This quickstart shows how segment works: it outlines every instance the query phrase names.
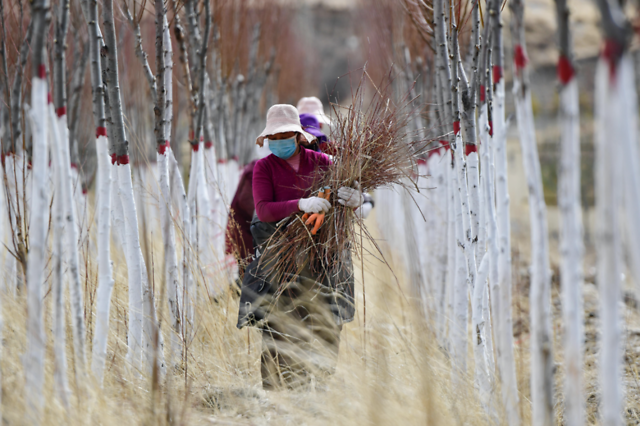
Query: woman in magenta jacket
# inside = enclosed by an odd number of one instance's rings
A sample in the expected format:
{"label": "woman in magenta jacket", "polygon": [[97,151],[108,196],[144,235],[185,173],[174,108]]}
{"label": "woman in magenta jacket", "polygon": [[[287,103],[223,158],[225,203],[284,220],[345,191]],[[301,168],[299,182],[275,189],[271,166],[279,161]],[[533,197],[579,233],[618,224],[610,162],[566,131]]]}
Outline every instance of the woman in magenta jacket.
{"label": "woman in magenta jacket", "polygon": [[[260,259],[262,247],[275,230],[275,225],[299,212],[310,213],[327,212],[332,205],[327,200],[311,195],[315,185],[331,164],[329,156],[303,147],[314,142],[315,137],[302,129],[297,109],[290,105],[274,105],[268,110],[266,128],[257,139],[258,146],[267,143],[272,154],[258,161],[253,169],[253,195],[256,214],[252,223],[252,233],[257,245],[256,258],[247,268],[244,277],[240,302],[238,328],[248,325],[259,327],[262,331],[261,373],[264,389],[271,389],[287,386],[292,387],[308,383],[312,376],[320,380],[334,371],[342,324],[352,321],[355,310],[353,294],[353,272],[350,253],[344,253],[336,262],[336,272],[329,278],[319,278],[306,267],[297,275],[286,277],[286,290],[276,298],[275,293],[280,284],[261,269],[261,265],[269,262]],[[338,202],[354,209],[360,207],[364,197],[358,189],[343,187],[337,190]]]}

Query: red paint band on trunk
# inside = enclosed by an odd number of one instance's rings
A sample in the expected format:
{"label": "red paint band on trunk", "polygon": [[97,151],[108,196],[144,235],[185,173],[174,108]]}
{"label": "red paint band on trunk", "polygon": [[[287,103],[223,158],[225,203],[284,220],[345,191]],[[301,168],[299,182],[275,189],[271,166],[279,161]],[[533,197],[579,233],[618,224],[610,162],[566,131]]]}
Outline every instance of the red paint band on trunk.
{"label": "red paint band on trunk", "polygon": [[232,160],[238,162],[239,159],[238,156],[234,156],[233,155]]}
{"label": "red paint band on trunk", "polygon": [[193,152],[198,152],[199,150],[199,143],[195,143],[191,144],[191,145]]}
{"label": "red paint band on trunk", "polygon": [[430,158],[434,155],[441,155],[441,149],[443,148],[436,148],[429,150],[427,156],[428,154],[428,158]]}
{"label": "red paint band on trunk", "polygon": [[213,147],[213,142],[211,141],[206,141],[205,144],[205,149],[209,149]]}
{"label": "red paint band on trunk", "polygon": [[112,154],[111,155],[111,164],[114,165],[116,164],[117,157],[115,153],[114,153]]}
{"label": "red paint band on trunk", "polygon": [[486,98],[486,89],[484,85],[480,85],[480,102],[485,102]]}
{"label": "red paint band on trunk", "polygon": [[475,144],[466,144],[465,147],[465,154],[467,157],[470,153],[475,152],[477,153],[477,145]]}
{"label": "red paint band on trunk", "polygon": [[226,164],[227,160],[225,159],[218,159],[218,164]]}
{"label": "red paint band on trunk", "polygon": [[193,130],[189,130],[189,140],[194,140],[195,138],[195,134]]}
{"label": "red paint band on trunk", "polygon": [[66,115],[66,106],[64,106],[57,109],[56,108],[56,113],[58,117],[62,117],[62,116]]}
{"label": "red paint band on trunk", "polygon": [[78,169],[78,165],[76,163],[72,162],[71,161],[70,166],[72,169],[76,169],[76,170]]}
{"label": "red paint band on trunk", "polygon": [[117,157],[117,164],[120,165],[124,165],[129,164],[129,156],[125,154]]}
{"label": "red paint band on trunk", "polygon": [[83,187],[82,190],[82,194],[85,195],[86,195],[88,191],[87,192],[87,188]]}
{"label": "red paint band on trunk", "polygon": [[204,142],[204,136],[201,135],[199,140],[200,142]]}
{"label": "red paint band on trunk", "polygon": [[458,121],[454,121],[453,124],[453,131],[455,135],[458,135],[460,132],[460,122]]}
{"label": "red paint band on trunk", "polygon": [[426,165],[427,163],[427,161],[425,159],[421,158],[417,160],[417,164],[420,165]]}
{"label": "red paint band on trunk", "polygon": [[42,79],[46,79],[46,68],[44,64],[40,64],[38,68],[38,77]]}
{"label": "red paint band on trunk", "polygon": [[96,138],[100,137],[101,136],[107,137],[107,131],[106,127],[97,127],[96,130]]}
{"label": "red paint band on trunk", "polygon": [[164,143],[159,145],[158,148],[158,153],[162,155],[164,155],[167,149],[170,148],[170,143],[169,141],[165,141]]}
{"label": "red paint band on trunk", "polygon": [[514,62],[518,70],[523,70],[526,66],[528,62],[528,59],[524,51],[524,49],[521,44],[517,44],[514,49]]}
{"label": "red paint band on trunk", "polygon": [[606,39],[604,47],[602,51],[602,57],[607,61],[609,65],[610,79],[611,81],[615,80],[615,76],[617,71],[617,67],[618,63],[624,52],[623,46],[615,40],[611,39]]}
{"label": "red paint band on trunk", "polygon": [[575,71],[570,61],[565,55],[560,55],[557,66],[557,76],[559,81],[564,85],[568,84],[575,75]]}
{"label": "red paint band on trunk", "polygon": [[4,152],[1,154],[0,155],[0,160],[2,161],[2,165],[4,166],[4,162],[7,158],[7,157],[11,158],[11,156],[12,152],[10,151],[8,152]]}
{"label": "red paint band on trunk", "polygon": [[489,133],[490,136],[493,136],[493,128],[492,121],[488,121]]}
{"label": "red paint band on trunk", "polygon": [[52,103],[52,97],[50,92],[48,93],[47,94],[47,103],[50,104]]}
{"label": "red paint band on trunk", "polygon": [[442,144],[442,148],[446,149],[445,150],[445,152],[450,149],[449,142],[447,141],[441,140],[440,143]]}
{"label": "red paint band on trunk", "polygon": [[495,65],[494,65],[492,69],[492,73],[493,83],[495,84],[499,83],[502,78],[503,74],[503,72],[502,67]]}

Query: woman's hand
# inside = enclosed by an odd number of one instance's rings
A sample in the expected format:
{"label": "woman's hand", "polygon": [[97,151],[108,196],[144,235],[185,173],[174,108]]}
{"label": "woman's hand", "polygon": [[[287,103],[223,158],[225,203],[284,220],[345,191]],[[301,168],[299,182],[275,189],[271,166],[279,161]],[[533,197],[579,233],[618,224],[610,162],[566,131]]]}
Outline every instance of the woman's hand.
{"label": "woman's hand", "polygon": [[361,206],[364,201],[364,197],[360,189],[359,183],[355,180],[354,184],[356,188],[346,187],[342,187],[338,189],[338,203],[351,208],[357,208]]}
{"label": "woman's hand", "polygon": [[298,201],[298,209],[306,213],[313,213],[328,212],[331,207],[331,205],[329,201],[323,198],[317,197],[311,197],[307,198],[303,198]]}

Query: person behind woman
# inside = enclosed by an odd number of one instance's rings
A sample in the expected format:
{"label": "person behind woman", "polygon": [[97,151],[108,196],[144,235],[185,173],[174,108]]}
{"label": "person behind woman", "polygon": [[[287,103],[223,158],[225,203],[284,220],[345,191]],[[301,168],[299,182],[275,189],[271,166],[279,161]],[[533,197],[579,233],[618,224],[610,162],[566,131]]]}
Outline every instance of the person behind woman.
{"label": "person behind woman", "polygon": [[[251,229],[257,245],[256,258],[247,268],[243,281],[239,310],[238,329],[250,324],[262,329],[261,373],[264,389],[270,389],[307,383],[312,375],[318,378],[332,373],[337,359],[340,332],[343,324],[352,321],[355,309],[353,295],[353,272],[350,253],[343,253],[335,263],[341,265],[338,272],[329,278],[326,273],[322,278],[311,272],[308,264],[296,275],[276,278],[265,266],[273,263],[265,243],[276,230],[276,225],[298,213],[313,213],[326,212],[332,207],[328,200],[312,195],[313,187],[331,164],[330,159],[324,154],[304,148],[303,143],[312,143],[315,138],[302,129],[297,109],[290,105],[274,105],[268,110],[266,127],[256,141],[259,146],[267,138],[272,154],[258,161],[253,169],[253,195],[256,213]],[[338,202],[350,208],[357,208],[362,204],[363,196],[358,189],[343,187],[337,190]],[[275,297],[282,283],[286,289]]]}
{"label": "person behind woman", "polygon": [[318,120],[315,115],[309,114],[300,114],[299,116],[302,128],[306,132],[310,134],[315,137],[315,142],[304,147],[313,150],[317,152],[322,152],[326,153],[325,149],[327,144],[328,140],[327,136],[320,130],[320,124]]}
{"label": "person behind woman", "polygon": [[232,257],[238,266],[238,279],[236,282],[240,288],[246,266],[251,262],[254,249],[253,239],[251,233],[250,227],[255,211],[253,196],[253,170],[258,160],[271,154],[268,148],[268,141],[261,147],[256,146],[255,154],[258,158],[253,160],[243,168],[235,194],[230,205],[225,236],[225,254]]}
{"label": "person behind woman", "polygon": [[[330,118],[325,115],[323,105],[320,99],[314,96],[309,97],[304,97],[299,100],[297,105],[297,109],[299,114],[309,114],[314,115],[317,119],[319,123],[319,130],[325,131],[324,126],[330,127],[332,123]],[[326,129],[327,131],[330,129]]]}

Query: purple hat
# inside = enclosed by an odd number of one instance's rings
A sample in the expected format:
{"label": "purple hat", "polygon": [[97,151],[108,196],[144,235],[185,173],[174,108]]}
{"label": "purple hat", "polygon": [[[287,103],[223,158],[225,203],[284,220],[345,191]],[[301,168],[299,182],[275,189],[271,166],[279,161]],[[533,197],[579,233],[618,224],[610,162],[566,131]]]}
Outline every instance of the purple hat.
{"label": "purple hat", "polygon": [[315,115],[311,114],[300,114],[299,116],[302,127],[304,131],[313,135],[317,137],[319,143],[323,143],[327,141],[327,137],[320,129],[319,122]]}

